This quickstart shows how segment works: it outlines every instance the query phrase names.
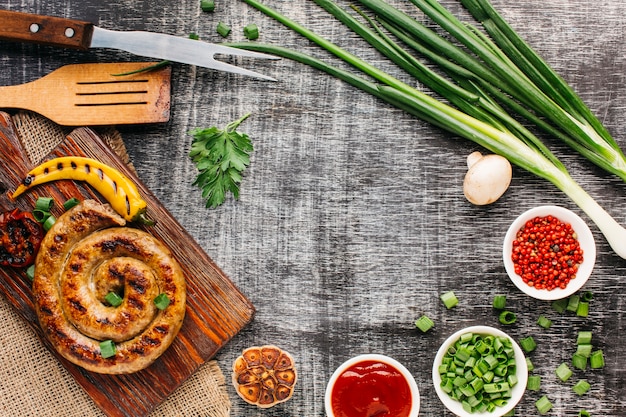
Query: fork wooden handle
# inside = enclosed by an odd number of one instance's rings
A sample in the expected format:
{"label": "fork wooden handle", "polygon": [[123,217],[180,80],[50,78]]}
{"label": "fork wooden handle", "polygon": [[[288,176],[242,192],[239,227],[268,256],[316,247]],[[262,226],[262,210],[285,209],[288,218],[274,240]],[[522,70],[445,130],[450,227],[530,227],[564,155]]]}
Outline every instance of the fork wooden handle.
{"label": "fork wooden handle", "polygon": [[4,10],[0,10],[0,39],[11,41],[29,42],[60,47],[64,47],[85,50],[89,49],[93,32],[93,23],[56,17],[46,16]]}

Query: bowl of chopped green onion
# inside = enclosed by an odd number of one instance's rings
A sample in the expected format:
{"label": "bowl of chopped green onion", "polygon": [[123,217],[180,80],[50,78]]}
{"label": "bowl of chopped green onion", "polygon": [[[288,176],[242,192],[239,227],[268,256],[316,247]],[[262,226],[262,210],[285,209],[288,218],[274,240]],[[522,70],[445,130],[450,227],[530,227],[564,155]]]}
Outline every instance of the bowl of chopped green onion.
{"label": "bowl of chopped green onion", "polygon": [[581,289],[590,276],[595,265],[596,249],[594,237],[586,223],[575,213],[563,207],[549,205],[536,207],[526,211],[516,218],[507,231],[503,245],[503,259],[506,271],[513,283],[526,294],[538,299],[547,300],[556,300],[568,297]]}
{"label": "bowl of chopped green onion", "polygon": [[501,330],[487,326],[473,326],[459,330],[446,339],[436,354],[432,371],[432,376],[435,389],[442,403],[457,416],[483,416],[498,417],[509,413],[523,397],[526,388],[528,377],[527,363],[523,352],[517,343]]}

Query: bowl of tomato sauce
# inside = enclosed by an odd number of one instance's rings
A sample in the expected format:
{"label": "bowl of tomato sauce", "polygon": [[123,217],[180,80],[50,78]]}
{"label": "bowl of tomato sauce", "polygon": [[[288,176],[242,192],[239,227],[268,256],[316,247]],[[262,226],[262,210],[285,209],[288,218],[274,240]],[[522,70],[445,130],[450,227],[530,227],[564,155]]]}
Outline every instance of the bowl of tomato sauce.
{"label": "bowl of tomato sauce", "polygon": [[521,214],[510,226],[505,236],[503,247],[503,259],[506,271],[513,283],[526,294],[538,299],[547,300],[556,300],[568,297],[581,289],[591,275],[596,259],[596,248],[593,234],[585,222],[575,213],[563,207],[549,205],[532,208]]}
{"label": "bowl of tomato sauce", "polygon": [[394,359],[384,355],[376,354],[364,354],[352,358],[340,365],[332,375],[327,386],[325,396],[325,408],[327,417],[361,417],[365,416],[388,417],[417,417],[419,413],[420,401],[419,391],[415,380],[411,373],[400,363]]}

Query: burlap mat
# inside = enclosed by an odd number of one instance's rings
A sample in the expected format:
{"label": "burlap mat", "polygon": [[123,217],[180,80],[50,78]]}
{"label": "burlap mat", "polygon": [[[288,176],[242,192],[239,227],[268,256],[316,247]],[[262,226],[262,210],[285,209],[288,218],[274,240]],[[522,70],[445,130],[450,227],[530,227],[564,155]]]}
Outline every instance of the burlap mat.
{"label": "burlap mat", "polygon": [[[52,355],[29,326],[14,310],[4,297],[0,297],[0,354],[3,364],[0,368],[0,416],[74,417],[105,416],[65,369]],[[225,378],[215,360],[206,363],[153,412],[153,416],[184,416],[194,417],[207,416],[216,417],[229,416],[231,404],[225,386]],[[45,118],[29,112],[19,112],[13,119],[31,161],[38,162],[63,140],[68,132]],[[124,161],[129,161],[121,135],[115,129],[110,128],[97,131]]]}

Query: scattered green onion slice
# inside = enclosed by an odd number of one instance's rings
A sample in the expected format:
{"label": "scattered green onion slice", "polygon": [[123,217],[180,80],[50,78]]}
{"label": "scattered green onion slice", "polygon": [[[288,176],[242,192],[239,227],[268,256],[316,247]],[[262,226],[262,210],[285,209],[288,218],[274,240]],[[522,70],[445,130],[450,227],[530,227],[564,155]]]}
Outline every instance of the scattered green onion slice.
{"label": "scattered green onion slice", "polygon": [[509,325],[515,323],[517,319],[516,315],[512,312],[507,310],[503,311],[499,314],[499,319],[500,323],[507,325]]}
{"label": "scattered green onion slice", "polygon": [[557,368],[555,372],[561,381],[565,382],[573,375],[573,371],[570,369],[566,363],[561,363]]}
{"label": "scattered green onion slice", "polygon": [[123,300],[117,293],[113,292],[109,292],[105,297],[105,299],[111,306],[116,307],[117,307],[122,304]]}
{"label": "scattered green onion slice", "polygon": [[53,215],[49,215],[43,223],[43,227],[45,231],[49,231],[51,227],[55,224],[56,220],[56,219]]}
{"label": "scattered green onion slice", "polygon": [[416,327],[425,333],[429,330],[434,326],[434,322],[428,317],[426,315],[422,315],[415,323]]}
{"label": "scattered green onion slice", "polygon": [[195,40],[199,40],[200,38],[200,36],[198,34],[194,33],[190,33],[189,35],[189,39]]}
{"label": "scattered green onion slice", "polygon": [[588,316],[589,308],[589,303],[581,300],[578,304],[576,311],[576,315],[580,317],[586,317]]}
{"label": "scattered green onion slice", "polygon": [[243,30],[244,34],[245,37],[250,40],[254,40],[258,38],[259,36],[259,30],[257,25],[255,24],[250,24],[246,26],[245,26]]}
{"label": "scattered green onion slice", "polygon": [[115,356],[116,352],[116,348],[115,343],[111,340],[106,340],[101,342],[100,341],[99,347],[100,345],[101,356],[106,359]]}
{"label": "scattered green onion slice", "polygon": [[551,327],[552,325],[552,321],[544,316],[540,316],[537,321],[537,324],[541,327],[547,329]]}
{"label": "scattered green onion slice", "polygon": [[587,291],[583,293],[580,296],[581,301],[588,302],[590,302],[593,298],[593,294],[591,291]]}
{"label": "scattered green onion slice", "polygon": [[113,75],[111,76],[124,76],[156,70],[171,64],[171,61],[167,60],[163,60],[153,64],[149,65],[138,69],[122,73],[111,74]]}
{"label": "scattered green onion slice", "polygon": [[553,405],[552,404],[549,400],[546,395],[544,395],[535,402],[535,405],[538,411],[541,415],[545,415],[546,414],[551,410]]}
{"label": "scattered green onion slice", "polygon": [[170,303],[170,298],[165,293],[161,293],[156,297],[154,299],[154,303],[156,307],[160,310],[164,310]]}
{"label": "scattered green onion slice", "polygon": [[590,366],[592,369],[596,369],[603,368],[605,364],[604,358],[602,350],[599,350],[592,352],[590,358]]}
{"label": "scattered green onion slice", "polygon": [[441,299],[447,309],[450,309],[458,305],[458,299],[454,293],[453,291],[448,291],[440,296]]}
{"label": "scattered green onion slice", "polygon": [[54,204],[54,199],[50,197],[39,197],[36,202],[35,205],[35,210],[39,210],[49,212],[52,208]]}
{"label": "scattered green onion slice", "polygon": [[528,372],[532,372],[535,368],[534,369],[534,365],[530,359],[531,358],[526,357],[526,362],[528,370]]}
{"label": "scattered green onion slice", "polygon": [[224,37],[224,38],[228,36],[231,31],[231,30],[230,26],[221,21],[220,21],[217,26],[217,33]]}
{"label": "scattered green onion slice", "polygon": [[527,384],[527,389],[531,391],[539,391],[541,386],[541,377],[537,375],[532,375],[528,377]]}
{"label": "scattered green onion slice", "polygon": [[33,264],[26,269],[26,274],[30,281],[34,280],[35,269],[35,265]]}
{"label": "scattered green onion slice", "polygon": [[568,302],[566,308],[567,311],[572,312],[576,312],[578,308],[578,305],[580,301],[580,296],[577,295],[573,295],[568,298]]}
{"label": "scattered green onion slice", "polygon": [[63,203],[63,206],[65,210],[68,210],[75,206],[79,204],[81,202],[76,198],[74,197],[67,200]]}
{"label": "scattered green onion slice", "polygon": [[42,210],[38,209],[34,209],[32,213],[36,221],[43,224],[48,218],[51,215],[49,211]]}
{"label": "scattered green onion slice", "polygon": [[572,365],[576,368],[581,370],[585,370],[587,366],[588,358],[587,356],[579,354],[580,353],[576,353],[572,355]]}
{"label": "scattered green onion slice", "polygon": [[578,344],[577,347],[575,354],[578,355],[588,358],[590,357],[592,350],[592,345],[590,344]]}
{"label": "scattered green onion slice", "polygon": [[505,308],[506,304],[506,296],[504,295],[495,295],[493,299],[493,308],[501,310]]}
{"label": "scattered green onion slice", "polygon": [[537,346],[532,335],[527,337],[520,340],[520,345],[525,352],[529,353],[535,350]]}
{"label": "scattered green onion slice", "polygon": [[578,415],[578,417],[591,417],[591,414],[586,410],[581,410]]}
{"label": "scattered green onion slice", "polygon": [[201,6],[201,10],[204,12],[213,12],[215,8],[215,4],[214,0],[201,0],[200,4]]}
{"label": "scattered green onion slice", "polygon": [[569,299],[566,298],[562,299],[556,300],[551,303],[551,306],[556,312],[561,313],[565,312],[566,308],[567,308],[568,300]]}
{"label": "scattered green onion slice", "polygon": [[590,385],[587,380],[581,379],[572,387],[573,391],[580,396],[584,395],[585,393],[589,391],[590,387]]}
{"label": "scattered green onion slice", "polygon": [[577,337],[577,345],[586,345],[591,344],[592,338],[592,332],[590,331],[579,331]]}

